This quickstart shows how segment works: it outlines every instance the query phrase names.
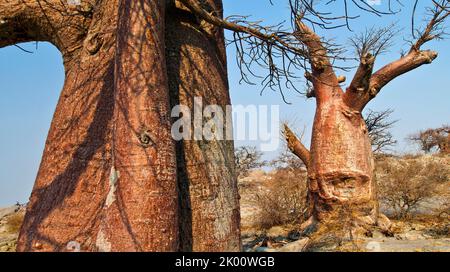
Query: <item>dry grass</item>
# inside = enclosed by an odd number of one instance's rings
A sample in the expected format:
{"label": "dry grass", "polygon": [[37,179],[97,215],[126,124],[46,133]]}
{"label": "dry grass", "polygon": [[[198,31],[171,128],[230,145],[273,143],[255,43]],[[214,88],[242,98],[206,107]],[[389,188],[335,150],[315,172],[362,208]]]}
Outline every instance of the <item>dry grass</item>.
{"label": "dry grass", "polygon": [[305,173],[297,171],[279,170],[271,175],[271,181],[266,190],[256,195],[256,205],[258,205],[259,211],[256,217],[256,224],[262,229],[268,229],[274,226],[288,225],[291,224],[298,224],[303,221],[306,208],[306,177]]}
{"label": "dry grass", "polygon": [[7,218],[6,224],[6,228],[9,233],[14,234],[19,232],[24,218],[24,214],[22,213],[15,213]]}

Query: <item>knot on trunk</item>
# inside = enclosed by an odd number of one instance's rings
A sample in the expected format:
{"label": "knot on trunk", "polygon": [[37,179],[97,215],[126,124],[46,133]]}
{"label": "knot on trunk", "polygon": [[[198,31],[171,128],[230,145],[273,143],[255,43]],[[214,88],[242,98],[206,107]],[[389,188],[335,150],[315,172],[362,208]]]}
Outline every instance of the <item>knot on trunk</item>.
{"label": "knot on trunk", "polygon": [[141,146],[145,148],[149,147],[149,146],[153,145],[153,141],[151,137],[150,131],[146,129],[141,129],[139,133],[137,135],[139,141]]}
{"label": "knot on trunk", "polygon": [[97,33],[90,33],[87,37],[85,43],[85,47],[89,54],[92,55],[96,54],[99,51],[103,44],[103,38]]}

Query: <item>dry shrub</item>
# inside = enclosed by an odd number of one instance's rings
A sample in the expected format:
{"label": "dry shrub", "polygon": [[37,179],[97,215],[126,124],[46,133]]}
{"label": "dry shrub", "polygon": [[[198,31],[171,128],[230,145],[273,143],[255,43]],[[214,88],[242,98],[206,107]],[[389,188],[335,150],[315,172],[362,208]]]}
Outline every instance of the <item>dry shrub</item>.
{"label": "dry shrub", "polygon": [[16,213],[14,214],[9,216],[6,221],[6,228],[8,232],[14,234],[19,232],[24,219],[24,214],[22,213]]}
{"label": "dry shrub", "polygon": [[445,163],[425,158],[420,159],[385,159],[377,162],[377,168],[376,175],[379,187],[379,199],[384,205],[393,211],[393,216],[397,219],[410,219],[411,215],[424,203],[429,200],[442,198],[442,188],[444,188],[449,176],[448,169]]}
{"label": "dry shrub", "polygon": [[257,150],[257,148],[252,146],[242,146],[235,149],[235,157],[236,173],[238,178],[242,178],[247,177],[252,170],[258,169],[263,167],[268,163],[262,159],[263,153]]}
{"label": "dry shrub", "polygon": [[261,192],[256,195],[256,204],[259,210],[256,220],[259,227],[263,229],[268,229],[274,226],[277,226],[293,224],[298,224],[303,221],[306,208],[306,172],[299,170],[294,171],[288,170],[278,170],[272,174],[270,183],[267,187],[265,191]]}
{"label": "dry shrub", "polygon": [[363,239],[371,233],[373,227],[366,224],[361,218],[368,214],[370,210],[360,207],[370,207],[374,205],[373,201],[369,203],[365,201],[359,202],[349,201],[341,204],[333,206],[333,211],[331,212],[316,225],[316,230],[309,235],[311,240],[308,251],[332,251],[351,252],[362,251]]}

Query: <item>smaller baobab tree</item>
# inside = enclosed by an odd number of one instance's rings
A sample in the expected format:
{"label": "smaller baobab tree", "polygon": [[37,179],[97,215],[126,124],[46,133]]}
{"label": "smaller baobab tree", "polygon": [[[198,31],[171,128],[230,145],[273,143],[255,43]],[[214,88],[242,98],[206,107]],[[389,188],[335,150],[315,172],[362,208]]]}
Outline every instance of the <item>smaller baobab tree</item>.
{"label": "smaller baobab tree", "polygon": [[[395,60],[376,71],[374,67],[376,59],[392,45],[392,40],[399,34],[391,26],[380,29],[371,29],[351,39],[351,44],[355,47],[359,64],[350,83],[344,88],[346,78],[337,74],[340,70],[348,68],[346,62],[355,58],[347,57],[343,48],[325,37],[321,36],[317,30],[327,33],[340,26],[351,28],[351,21],[359,16],[349,14],[356,11],[367,12],[380,16],[397,13],[390,0],[386,11],[376,9],[366,1],[336,1],[292,0],[288,1],[291,12],[291,26],[264,26],[259,22],[249,22],[247,17],[237,16],[222,20],[201,6],[201,1],[189,0],[181,0],[189,9],[199,17],[210,23],[232,31],[237,51],[237,60],[242,73],[243,80],[248,82],[261,66],[266,68],[267,74],[262,80],[262,86],[281,91],[284,100],[283,87],[290,87],[298,91],[295,80],[299,71],[303,72],[306,79],[307,91],[306,96],[316,99],[316,112],[314,120],[310,148],[306,147],[286,125],[284,130],[289,149],[302,160],[308,171],[309,224],[314,226],[334,216],[342,206],[350,207],[361,227],[378,224],[379,215],[376,198],[376,184],[373,177],[374,165],[370,137],[362,113],[367,104],[378,95],[386,85],[396,78],[423,65],[432,63],[438,56],[438,52],[422,49],[426,43],[442,38],[444,25],[450,14],[450,2],[446,0],[432,1],[427,8],[428,16],[424,28],[418,27],[413,23],[413,37],[408,51]],[[420,4],[417,0],[411,3],[414,7],[413,20]]]}

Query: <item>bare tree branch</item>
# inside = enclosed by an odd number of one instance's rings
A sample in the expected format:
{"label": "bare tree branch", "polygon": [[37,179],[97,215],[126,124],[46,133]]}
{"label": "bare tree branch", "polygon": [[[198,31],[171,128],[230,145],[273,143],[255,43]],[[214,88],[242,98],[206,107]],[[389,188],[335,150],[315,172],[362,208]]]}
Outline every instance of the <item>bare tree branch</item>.
{"label": "bare tree branch", "polygon": [[422,131],[410,136],[408,139],[420,145],[421,150],[426,153],[430,153],[435,149],[439,150],[440,153],[445,154],[450,154],[450,126],[445,125],[441,127],[434,129],[429,129]]}
{"label": "bare tree branch", "polygon": [[390,116],[394,110],[388,109],[380,112],[369,110],[365,117],[365,121],[366,125],[372,145],[372,149],[374,153],[378,153],[386,151],[390,147],[396,144],[397,142],[394,138],[391,132],[389,131],[398,120],[390,120]]}
{"label": "bare tree branch", "polygon": [[[373,74],[370,73],[370,65],[364,69],[364,64],[361,64],[363,73],[357,71],[356,81],[350,87],[344,98],[347,104],[355,110],[361,111],[367,104],[371,100],[380,92],[383,87],[396,78],[423,65],[432,63],[438,56],[437,52],[430,50],[421,50],[422,46],[429,41],[439,39],[444,35],[442,28],[443,23],[450,16],[450,2],[446,0],[441,0],[438,2],[433,0],[434,9],[430,9],[431,17],[424,31],[417,31],[421,34],[412,45],[409,53],[397,60],[384,66]],[[362,78],[360,74],[366,74]],[[370,81],[366,80],[369,76]],[[359,84],[356,82],[361,79]],[[364,59],[360,62],[365,62]]]}
{"label": "bare tree branch", "polygon": [[301,142],[288,126],[287,124],[284,124],[284,128],[283,133],[285,138],[287,142],[287,145],[289,149],[294,154],[300,158],[307,168],[309,168],[310,162],[310,152]]}
{"label": "bare tree branch", "polygon": [[328,52],[321,40],[321,38],[304,23],[300,20],[303,18],[299,15],[296,21],[296,28],[295,37],[308,48],[309,55],[308,59],[311,66],[312,72],[308,79],[308,80],[312,82],[314,87],[314,96],[320,101],[324,100],[324,97],[333,92],[337,92],[341,95],[343,94],[339,86],[339,81],[333,69],[333,67],[327,54]]}
{"label": "bare tree branch", "polygon": [[235,154],[236,174],[238,178],[241,178],[247,176],[251,170],[252,170],[264,167],[268,163],[262,159],[263,153],[259,151],[253,146],[242,146],[235,149]]}
{"label": "bare tree branch", "polygon": [[[444,0],[432,0],[432,8],[427,9],[431,15],[427,25],[423,31],[416,31],[415,41],[407,55],[373,73],[373,69],[376,57],[387,50],[397,33],[392,26],[386,27],[379,30],[369,29],[363,34],[352,39],[360,60],[359,66],[345,94],[339,86],[343,79],[336,76],[334,70],[339,69],[349,70],[341,63],[350,59],[345,56],[343,49],[336,44],[319,36],[314,27],[327,29],[345,26],[350,29],[350,21],[359,17],[350,15],[352,5],[358,9],[379,16],[387,14],[395,14],[399,9],[394,9],[394,3],[388,2],[388,10],[379,10],[364,1],[348,0],[322,2],[311,0],[288,0],[291,13],[291,30],[284,29],[283,24],[272,26],[262,26],[261,22],[250,22],[247,17],[235,16],[224,19],[215,16],[214,12],[209,12],[202,0],[181,0],[179,1],[197,16],[209,23],[234,32],[234,38],[231,42],[236,46],[237,52],[236,57],[243,81],[253,84],[249,77],[255,77],[262,80],[263,90],[267,87],[279,91],[285,100],[283,89],[288,88],[298,89],[293,81],[299,78],[299,72],[304,72],[306,80],[306,97],[316,97],[319,103],[329,97],[338,97],[343,96],[346,103],[356,111],[361,111],[370,100],[375,97],[382,88],[396,77],[431,62],[437,57],[437,53],[420,49],[428,41],[439,39],[444,35],[443,25],[449,14],[450,1]],[[266,76],[260,76],[253,71],[253,66],[269,71]],[[344,9],[342,15],[338,14],[337,5]],[[326,13],[321,10],[327,8],[333,7],[332,11]],[[414,14],[417,8],[417,0],[414,4]],[[393,1],[400,5],[401,1]]]}
{"label": "bare tree branch", "polygon": [[290,44],[285,40],[283,36],[277,35],[275,33],[271,33],[267,34],[256,28],[252,27],[245,26],[219,18],[211,13],[209,13],[202,7],[198,1],[194,0],[180,0],[183,4],[187,6],[190,10],[203,19],[208,22],[219,27],[230,30],[235,32],[248,34],[266,42],[270,42],[273,46],[278,47],[296,54],[304,55],[308,54],[305,51]]}

